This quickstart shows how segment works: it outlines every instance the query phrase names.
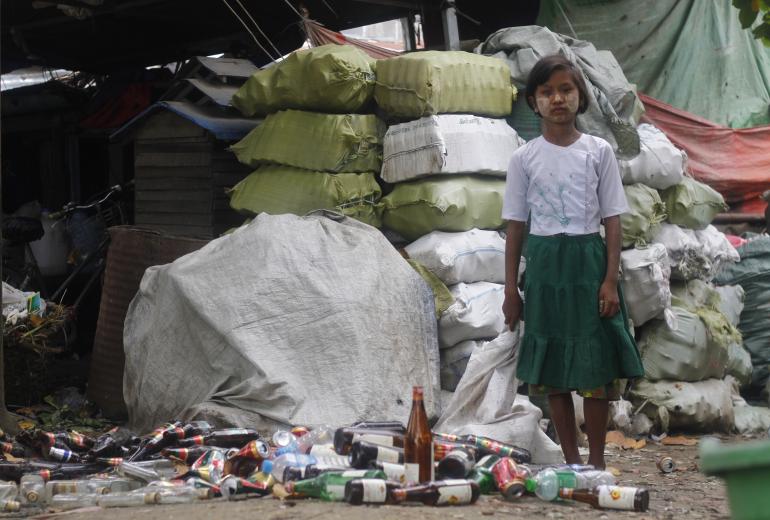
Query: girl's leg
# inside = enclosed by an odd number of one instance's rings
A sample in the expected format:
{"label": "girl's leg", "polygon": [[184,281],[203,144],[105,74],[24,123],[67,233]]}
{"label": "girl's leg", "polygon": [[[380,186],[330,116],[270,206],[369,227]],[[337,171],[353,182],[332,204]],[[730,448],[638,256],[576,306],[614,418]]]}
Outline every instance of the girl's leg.
{"label": "girl's leg", "polygon": [[588,463],[599,469],[605,469],[604,452],[606,437],[608,416],[609,402],[607,399],[590,398],[584,398],[585,430],[588,438],[589,448],[589,458]]}
{"label": "girl's leg", "polygon": [[570,393],[562,393],[548,395],[549,404],[552,418],[561,446],[567,464],[583,464],[578,451],[577,438],[577,430],[574,407],[572,397]]}

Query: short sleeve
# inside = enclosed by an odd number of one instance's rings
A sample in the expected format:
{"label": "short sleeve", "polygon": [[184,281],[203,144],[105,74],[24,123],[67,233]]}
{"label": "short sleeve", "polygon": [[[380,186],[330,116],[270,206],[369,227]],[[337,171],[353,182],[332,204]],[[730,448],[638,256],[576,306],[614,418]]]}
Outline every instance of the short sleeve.
{"label": "short sleeve", "polygon": [[527,196],[529,180],[523,168],[522,157],[523,147],[520,147],[513,155],[509,164],[506,178],[505,191],[503,200],[502,217],[505,220],[512,220],[524,222],[528,221],[529,211],[529,206],[527,200]]}
{"label": "short sleeve", "polygon": [[607,142],[601,148],[599,165],[598,170],[598,198],[600,210],[600,214],[602,218],[620,215],[629,211],[628,205],[623,187],[618,165],[613,151],[611,147]]}

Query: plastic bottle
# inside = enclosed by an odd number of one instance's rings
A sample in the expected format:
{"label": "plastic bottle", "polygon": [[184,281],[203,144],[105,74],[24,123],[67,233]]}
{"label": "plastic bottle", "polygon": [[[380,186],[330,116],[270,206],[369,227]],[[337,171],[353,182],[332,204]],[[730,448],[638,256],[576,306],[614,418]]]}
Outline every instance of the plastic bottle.
{"label": "plastic bottle", "polygon": [[313,446],[318,445],[325,445],[333,443],[335,433],[333,429],[326,425],[322,425],[298,437],[297,438],[298,451],[301,453],[309,453]]}
{"label": "plastic bottle", "polygon": [[288,453],[283,455],[282,455],[271,461],[270,467],[271,465],[270,474],[279,482],[283,482],[283,478],[286,468],[291,467],[299,468],[308,466],[317,462],[316,458],[310,455],[293,453]]}

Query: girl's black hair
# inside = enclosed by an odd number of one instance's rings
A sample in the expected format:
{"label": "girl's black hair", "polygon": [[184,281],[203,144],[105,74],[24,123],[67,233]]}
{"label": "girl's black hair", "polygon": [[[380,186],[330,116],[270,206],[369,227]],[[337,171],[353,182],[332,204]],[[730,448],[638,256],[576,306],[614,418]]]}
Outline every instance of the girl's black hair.
{"label": "girl's black hair", "polygon": [[569,60],[563,56],[558,54],[554,54],[540,59],[534,66],[529,74],[525,89],[526,100],[531,109],[539,116],[534,99],[535,93],[538,86],[546,83],[554,72],[560,70],[564,70],[570,73],[579,93],[579,100],[578,113],[582,114],[587,111],[589,101],[586,84],[581,71]]}

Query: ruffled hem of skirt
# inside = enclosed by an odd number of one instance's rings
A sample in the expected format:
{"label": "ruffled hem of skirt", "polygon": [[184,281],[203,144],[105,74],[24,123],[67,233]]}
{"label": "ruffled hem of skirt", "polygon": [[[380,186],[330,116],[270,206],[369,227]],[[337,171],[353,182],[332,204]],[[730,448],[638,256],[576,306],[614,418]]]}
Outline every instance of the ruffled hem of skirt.
{"label": "ruffled hem of skirt", "polygon": [[589,337],[571,338],[542,336],[526,332],[519,347],[520,351],[517,370],[517,376],[522,382],[559,388],[593,388],[608,384],[616,379],[628,379],[643,376],[644,371],[639,352],[633,338],[628,330],[614,323],[607,323],[600,332]]}

